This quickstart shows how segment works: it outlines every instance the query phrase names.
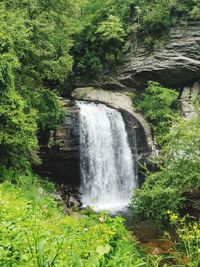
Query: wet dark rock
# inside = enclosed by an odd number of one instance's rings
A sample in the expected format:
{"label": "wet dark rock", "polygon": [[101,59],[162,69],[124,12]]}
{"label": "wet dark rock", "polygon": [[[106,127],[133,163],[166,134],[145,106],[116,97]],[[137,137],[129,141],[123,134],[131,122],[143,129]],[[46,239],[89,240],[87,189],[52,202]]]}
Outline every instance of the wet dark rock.
{"label": "wet dark rock", "polygon": [[42,176],[48,177],[52,180],[58,184],[68,184],[77,187],[80,183],[79,158],[79,112],[78,108],[74,102],[67,99],[61,98],[61,101],[64,107],[65,111],[65,116],[62,124],[57,130],[53,131],[49,134],[49,138],[41,145],[40,156],[42,161],[41,165],[35,168],[38,173]]}
{"label": "wet dark rock", "polygon": [[58,193],[64,202],[66,204],[67,208],[73,208],[77,209],[77,208],[81,207],[82,204],[79,197],[79,189],[65,184],[61,184],[58,188]]}

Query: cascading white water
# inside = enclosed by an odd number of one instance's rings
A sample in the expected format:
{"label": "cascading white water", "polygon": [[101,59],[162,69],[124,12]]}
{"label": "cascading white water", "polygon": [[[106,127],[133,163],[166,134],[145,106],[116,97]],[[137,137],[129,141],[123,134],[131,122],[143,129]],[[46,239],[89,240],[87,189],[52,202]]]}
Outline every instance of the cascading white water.
{"label": "cascading white water", "polygon": [[133,189],[137,186],[133,157],[128,143],[128,139],[123,119],[121,113],[114,109],[109,108],[102,104],[79,102],[78,105],[80,109],[80,150],[81,184],[80,193],[83,206],[91,206],[95,211],[104,210],[110,210],[111,212],[123,210],[129,203]]}

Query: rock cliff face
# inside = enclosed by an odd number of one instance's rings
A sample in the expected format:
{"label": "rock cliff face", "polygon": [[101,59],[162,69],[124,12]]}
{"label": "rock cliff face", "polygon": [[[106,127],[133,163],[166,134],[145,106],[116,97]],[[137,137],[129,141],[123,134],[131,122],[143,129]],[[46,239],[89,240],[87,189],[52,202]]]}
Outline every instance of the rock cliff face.
{"label": "rock cliff face", "polygon": [[[181,89],[182,94],[180,99],[182,114],[185,118],[189,118],[195,115],[193,101],[200,93],[200,87],[199,83],[200,75],[200,21],[190,21],[186,23],[183,22],[171,30],[168,41],[162,49],[155,50],[153,54],[148,53],[143,45],[138,45],[137,49],[126,56],[126,60],[117,70],[118,74],[113,77],[106,77],[100,81],[84,80],[83,78],[77,82],[77,87],[88,87],[86,88],[78,88],[73,93],[73,99],[100,102],[112,107],[120,110],[124,118],[130,140],[132,135],[132,130],[136,131],[138,143],[138,151],[140,159],[144,160],[155,153],[150,127],[143,117],[134,111],[130,96],[131,92],[145,87],[149,80],[157,81],[166,86],[177,87]],[[73,101],[61,99],[66,111],[66,116],[60,128],[56,131],[51,133],[50,138],[41,151],[41,156],[43,163],[39,170],[40,173],[53,178],[58,182],[78,186],[80,182],[79,163],[79,111],[76,105]]]}
{"label": "rock cliff face", "polygon": [[145,158],[146,153],[149,156],[154,153],[154,148],[151,130],[147,122],[141,114],[137,113],[134,109],[132,101],[132,96],[130,92],[122,90],[122,91],[109,90],[99,89],[101,88],[96,89],[92,87],[85,87],[83,88],[77,88],[72,92],[72,96],[77,100],[81,100],[99,102],[121,111],[127,128],[132,129],[136,129],[136,133],[138,146],[138,150],[140,158]]}
{"label": "rock cliff face", "polygon": [[131,53],[127,54],[125,62],[118,67],[117,74],[115,77],[106,77],[102,80],[97,82],[98,81],[83,82],[83,79],[77,83],[77,87],[89,85],[102,87],[108,89],[137,89],[144,88],[149,80],[157,81],[164,85],[173,87],[185,85],[186,84],[198,80],[200,76],[200,21],[189,21],[180,23],[179,25],[171,29],[168,40],[163,48],[155,50],[151,55],[142,44],[138,44],[137,48],[132,49]]}
{"label": "rock cliff face", "polygon": [[[50,177],[58,183],[63,184],[68,184],[74,187],[78,187],[80,183],[79,157],[79,111],[78,107],[74,101],[63,99],[61,99],[66,113],[66,115],[60,128],[55,131],[50,133],[48,142],[43,145],[40,155],[42,159],[42,164],[38,170],[40,174]],[[148,124],[142,116],[134,111],[131,100],[130,92],[108,91],[102,89],[86,88],[78,88],[73,93],[74,99],[87,101],[100,102],[113,108],[117,109],[121,112],[124,119],[129,140],[129,141],[133,154],[135,154],[135,144],[133,138],[135,132],[136,134],[138,158],[142,161],[147,161],[153,154],[155,152],[150,128]]]}
{"label": "rock cliff face", "polygon": [[194,102],[195,104],[195,101],[200,94],[200,82],[195,82],[193,86],[194,87],[184,87],[183,91],[180,98],[181,106],[181,113],[184,118],[189,119],[190,119],[196,115],[195,107]]}
{"label": "rock cliff face", "polygon": [[79,163],[79,111],[74,102],[63,98],[61,98],[61,102],[64,106],[65,114],[62,125],[57,130],[50,133],[49,138],[41,147],[40,156],[42,160],[42,165],[36,168],[40,175],[49,177],[54,180],[59,184],[69,184],[74,187],[78,187],[80,182]]}
{"label": "rock cliff face", "polygon": [[187,23],[182,22],[179,26],[171,29],[169,39],[164,48],[154,51],[154,54],[150,55],[147,54],[144,47],[139,47],[135,55],[131,54],[127,57],[127,61],[123,67],[123,69],[119,69],[120,74],[118,81],[124,85],[130,87],[143,87],[147,81],[152,80],[158,81],[165,85],[174,86],[197,80],[200,75],[200,21],[191,21]]}

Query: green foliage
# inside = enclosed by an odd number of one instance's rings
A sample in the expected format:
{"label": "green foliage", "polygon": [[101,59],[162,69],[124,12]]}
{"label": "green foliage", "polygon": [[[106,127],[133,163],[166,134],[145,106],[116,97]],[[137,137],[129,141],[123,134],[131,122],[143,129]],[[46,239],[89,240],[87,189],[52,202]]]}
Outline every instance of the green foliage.
{"label": "green foliage", "polygon": [[1,25],[3,30],[0,31],[3,36],[4,47],[12,51],[18,58],[21,64],[21,68],[17,76],[17,83],[18,87],[27,85],[32,88],[44,85],[44,83],[55,81],[62,83],[70,72],[72,68],[73,59],[69,53],[73,43],[71,35],[72,20],[75,8],[71,1],[44,1],[30,1],[11,1],[3,0],[4,6],[1,4]]}
{"label": "green foliage", "polygon": [[125,33],[121,22],[119,18],[115,16],[111,15],[108,18],[108,20],[100,23],[98,29],[97,28],[97,33],[99,33],[102,39],[103,40],[108,41],[112,40],[110,41],[116,42],[114,41],[122,42],[124,41]]}
{"label": "green foliage", "polygon": [[22,10],[17,9],[13,11],[10,11],[6,9],[2,3],[5,1],[1,1],[0,10],[0,54],[2,54],[11,53],[18,58],[23,58],[27,49],[28,49],[30,43],[28,39],[30,34],[28,29],[25,23],[25,12]]}
{"label": "green foliage", "polygon": [[139,1],[138,5],[136,9],[136,13],[140,22],[141,26],[144,30],[145,31],[153,32],[158,30],[162,30],[169,29],[171,25],[171,21],[170,10],[169,6],[168,1],[161,1],[157,0],[159,1],[152,1],[150,4],[149,1]]}
{"label": "green foliage", "polygon": [[[176,249],[174,253],[172,255],[176,262],[180,264],[186,265],[190,267],[194,267],[199,266],[200,262],[200,221],[193,221],[192,218],[187,215],[182,218],[177,214],[172,213],[174,212],[169,211],[168,214],[172,225],[175,226],[177,235],[179,239],[177,242],[173,242],[174,248]],[[169,240],[170,238],[168,234]]]}
{"label": "green foliage", "polygon": [[[177,226],[177,233],[180,239],[178,244],[173,244],[177,249],[169,257],[163,256],[148,256],[141,252],[136,241],[127,231],[124,226],[124,220],[119,217],[112,218],[104,213],[96,214],[90,210],[84,210],[80,213],[71,213],[71,215],[66,215],[63,211],[63,207],[58,205],[53,198],[55,195],[55,189],[53,185],[47,181],[41,180],[30,172],[22,174],[13,169],[7,169],[1,166],[0,169],[0,181],[7,181],[0,184],[0,248],[0,266],[9,266],[64,266],[106,266],[113,267],[117,266],[136,267],[142,266],[146,267],[151,266],[159,266],[171,259],[178,264],[182,264],[183,260],[185,256],[190,267],[199,262],[199,227],[198,223],[187,223],[185,218],[181,219],[177,215],[170,212],[170,221]],[[167,205],[165,201],[172,192],[174,195],[174,202],[177,202],[174,191],[169,189],[162,193],[162,196],[157,195],[158,199],[163,206],[161,204],[161,209]],[[149,196],[145,201],[149,202]]]}
{"label": "green foliage", "polygon": [[95,55],[96,54],[86,49],[85,53],[78,63],[77,66],[78,70],[82,73],[83,73],[87,74],[89,69],[90,72],[88,73],[96,75],[96,73],[102,73],[103,69],[103,67],[99,57]]}
{"label": "green foliage", "polygon": [[200,19],[200,5],[198,2],[197,6],[194,7],[190,13],[192,18],[195,19]]}
{"label": "green foliage", "polygon": [[[139,266],[148,266],[143,258],[143,255],[138,248],[136,243],[126,230],[123,224],[123,219],[118,217],[112,218],[104,214],[90,214],[90,216],[77,214],[65,215],[50,195],[49,191],[45,190],[38,179],[29,173],[24,177],[18,174],[15,186],[9,182],[5,182],[0,185],[0,237],[0,266],[7,266],[75,266]],[[4,175],[9,176],[15,173],[4,171]]]}
{"label": "green foliage", "polygon": [[[131,203],[132,212],[134,221],[146,219],[150,219],[152,220],[160,226],[161,223],[165,223],[168,219],[166,212],[169,209],[173,211],[173,212],[177,212],[180,208],[180,204],[183,200],[183,196],[182,198],[178,189],[172,187],[164,188],[159,185],[156,186],[152,188],[145,184],[145,186],[140,189],[136,190],[133,195]],[[162,177],[159,178],[162,179]]]}
{"label": "green foliage", "polygon": [[35,110],[29,108],[24,100],[20,96],[18,93],[13,90],[11,90],[3,94],[2,94],[0,102],[0,119],[1,123],[0,128],[0,162],[8,166],[24,167],[28,164],[27,160],[31,158],[31,152],[37,148],[37,139],[36,135],[37,131],[37,126],[36,122],[37,118],[37,114]]}
{"label": "green foliage", "polygon": [[161,153],[158,159],[159,169],[154,173],[147,174],[146,180],[141,189],[139,189],[133,197],[132,202],[133,212],[137,218],[141,217],[154,219],[162,221],[166,219],[165,213],[167,209],[171,210],[175,212],[179,211],[186,205],[188,200],[187,195],[200,188],[200,159],[199,155],[200,141],[200,120],[199,103],[197,103],[197,116],[190,120],[180,119],[174,123],[169,133],[164,137],[164,145],[161,150]]}
{"label": "green foliage", "polygon": [[41,130],[42,129],[54,129],[58,127],[60,125],[64,115],[63,109],[59,100],[59,98],[56,92],[45,89],[41,89],[33,92],[30,96],[30,100],[31,104],[39,113],[38,120],[38,124]]}
{"label": "green foliage", "polygon": [[[68,13],[70,6],[73,10],[73,5],[65,1],[61,1],[54,3],[48,3],[48,12],[42,1],[9,1],[3,0],[0,5],[0,107],[0,162],[6,166],[27,167],[29,161],[38,160],[36,151],[38,147],[37,142],[37,138],[38,128],[55,129],[59,124],[62,117],[62,107],[60,106],[58,96],[52,88],[56,88],[58,84],[64,82],[72,67],[72,58],[69,52],[72,46],[71,29],[68,25],[72,23],[68,19],[73,13]],[[46,88],[51,86],[51,90]],[[62,9],[68,7],[68,10]]]}
{"label": "green foliage", "polygon": [[107,0],[99,1],[101,0],[93,1],[95,0],[89,1],[87,0],[82,3],[81,10],[80,20],[77,27],[81,30],[74,37],[75,41],[75,45],[73,49],[73,54],[75,62],[73,67],[78,74],[83,74],[89,76],[91,73],[96,76],[108,73],[113,71],[113,65],[120,60],[120,51],[123,47],[124,39],[126,35],[126,30],[124,22],[128,21],[131,12],[130,5],[130,0],[123,1]]}
{"label": "green foliage", "polygon": [[39,83],[41,85],[45,83],[54,81],[62,83],[70,72],[72,68],[73,60],[69,53],[73,42],[71,36],[71,27],[70,29],[71,21],[70,17],[74,12],[68,13],[73,9],[69,1],[62,1],[62,0],[54,2],[48,1],[44,4],[44,1],[27,1],[23,2],[19,1],[15,1],[11,6],[6,0],[4,1],[9,12],[14,12],[18,7],[24,16],[23,17],[26,24],[26,31],[29,33],[26,41],[28,45],[22,56],[17,53],[24,48],[19,47],[15,51],[18,55],[20,60],[23,64],[21,70],[20,84],[24,85],[26,84],[38,87]]}
{"label": "green foliage", "polygon": [[19,63],[16,57],[13,55],[9,53],[5,53],[5,54],[0,55],[0,78],[1,94],[5,93],[5,91],[7,91],[10,89],[14,89],[14,70],[18,68],[19,67]]}
{"label": "green foliage", "polygon": [[162,143],[163,137],[166,133],[168,133],[171,126],[172,119],[174,118],[176,113],[175,113],[173,109],[173,105],[177,99],[178,98],[178,94],[179,93],[174,90],[161,86],[159,83],[150,81],[148,86],[145,91],[145,92],[142,97],[143,98],[138,105],[140,109],[144,112],[145,117],[152,123],[153,130],[158,144]]}
{"label": "green foliage", "polygon": [[[23,23],[21,19],[16,23],[14,23],[14,16],[19,13],[14,14],[8,13],[0,6],[0,11],[2,15],[0,18],[1,21],[0,26],[0,33],[2,37],[0,41],[1,52],[0,57],[0,124],[0,161],[7,166],[25,167],[28,163],[27,159],[31,159],[31,152],[37,148],[37,140],[36,136],[37,128],[36,122],[37,118],[37,112],[31,108],[15,89],[15,72],[20,66],[17,56],[14,52],[15,48],[25,44],[26,31]],[[17,30],[21,30],[21,34],[17,37]],[[7,23],[2,20],[6,19]]]}

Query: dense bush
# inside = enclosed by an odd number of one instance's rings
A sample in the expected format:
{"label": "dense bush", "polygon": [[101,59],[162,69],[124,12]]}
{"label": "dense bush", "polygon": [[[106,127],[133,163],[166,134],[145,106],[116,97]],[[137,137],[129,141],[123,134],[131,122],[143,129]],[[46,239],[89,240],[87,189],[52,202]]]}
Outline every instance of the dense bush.
{"label": "dense bush", "polygon": [[[198,266],[199,260],[199,226],[198,222],[188,223],[185,218],[181,218],[177,215],[169,211],[165,213],[166,217],[170,216],[171,223],[175,224],[179,238],[178,243],[174,244],[174,249],[171,254],[166,257],[162,256],[145,255],[139,248],[137,243],[124,227],[123,219],[119,217],[112,218],[104,213],[100,214],[96,214],[90,210],[86,210],[81,213],[74,213],[65,209],[60,198],[55,193],[54,185],[46,181],[41,180],[30,172],[22,174],[13,169],[10,170],[0,167],[0,177],[1,181],[0,188],[0,266],[31,266],[35,267],[54,266],[62,267],[71,266],[77,267],[78,266],[109,266],[113,267],[117,266],[136,267],[143,266],[147,267],[152,266],[165,266],[162,264],[171,262],[171,266],[176,266],[187,262],[188,266]],[[162,208],[167,209],[166,205],[172,206],[176,206],[178,196],[175,191],[168,189],[165,190],[161,189],[162,194],[155,194],[160,204],[159,206],[162,215]],[[151,201],[147,195],[146,202]],[[146,210],[149,215],[152,210],[150,206],[150,211]],[[140,208],[146,209],[141,204],[140,202]],[[169,197],[173,194],[174,198]],[[158,212],[157,216],[160,219]]]}
{"label": "dense bush", "polygon": [[152,128],[155,135],[155,140],[156,140],[158,144],[162,144],[164,137],[169,131],[170,128],[172,124],[172,121],[176,114],[174,109],[173,106],[178,97],[178,93],[174,90],[165,87],[156,82],[150,81],[147,88],[146,89],[144,94],[140,96],[140,100],[138,104],[139,109],[144,113],[144,115],[152,125]]}
{"label": "dense bush", "polygon": [[6,92],[1,94],[0,105],[0,119],[1,123],[0,128],[0,160],[1,164],[8,166],[14,166],[18,168],[26,167],[28,165],[28,161],[32,161],[31,153],[38,148],[36,135],[37,131],[37,112],[33,109],[28,106],[26,102],[15,90],[10,90]]}
{"label": "dense bush", "polygon": [[[8,166],[22,167],[26,166],[31,157],[30,156],[31,151],[37,148],[37,139],[36,135],[37,129],[37,112],[30,106],[27,103],[15,89],[15,73],[20,67],[20,63],[18,58],[14,51],[16,47],[24,49],[27,35],[23,19],[19,19],[15,24],[14,20],[18,13],[14,14],[8,12],[0,5],[0,28],[1,37],[0,42],[0,162]],[[20,34],[18,37],[16,33],[19,29]]]}
{"label": "dense bush", "polygon": [[116,63],[119,59],[120,50],[122,49],[126,32],[124,21],[125,20],[130,18],[130,0],[123,1],[123,2],[111,0],[99,0],[85,1],[81,6],[81,12],[80,19],[77,27],[81,30],[73,35],[75,42],[72,51],[74,58],[74,69],[77,74],[85,74],[88,78],[91,74],[95,77],[99,75],[106,74],[113,70],[113,63]]}
{"label": "dense bush", "polygon": [[131,204],[133,216],[133,219],[136,220],[150,219],[152,220],[160,226],[160,223],[165,223],[168,221],[168,217],[166,211],[170,208],[173,212],[177,212],[180,208],[181,204],[180,204],[183,200],[179,192],[180,191],[175,188],[164,188],[158,185],[152,188],[150,188],[147,186],[134,192]]}
{"label": "dense bush", "polygon": [[144,218],[150,218],[156,220],[164,221],[166,218],[166,210],[168,209],[176,212],[181,210],[187,203],[187,197],[184,201],[184,196],[196,190],[200,190],[200,157],[199,153],[200,143],[200,120],[199,103],[197,103],[197,116],[190,120],[180,119],[174,123],[169,133],[165,137],[165,142],[163,146],[157,163],[159,169],[154,173],[149,173],[141,189],[140,189],[133,195],[132,202],[133,212],[137,218],[143,217]]}

